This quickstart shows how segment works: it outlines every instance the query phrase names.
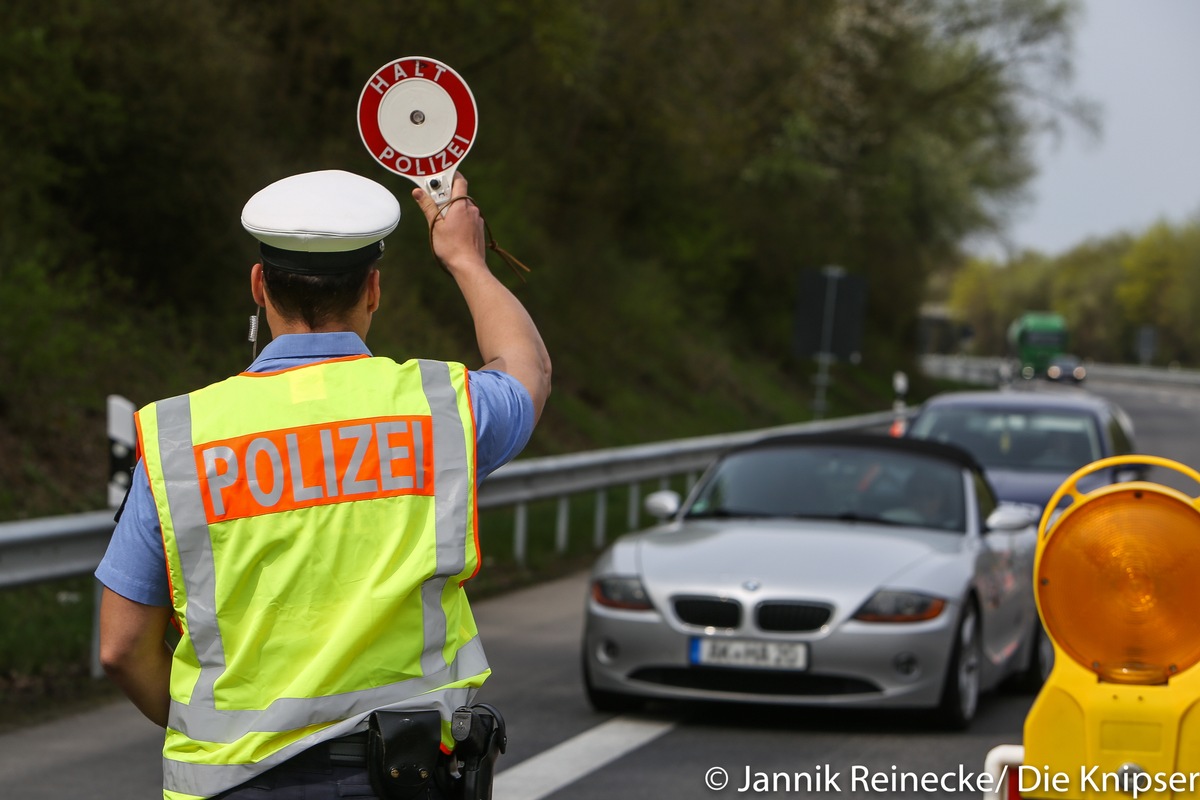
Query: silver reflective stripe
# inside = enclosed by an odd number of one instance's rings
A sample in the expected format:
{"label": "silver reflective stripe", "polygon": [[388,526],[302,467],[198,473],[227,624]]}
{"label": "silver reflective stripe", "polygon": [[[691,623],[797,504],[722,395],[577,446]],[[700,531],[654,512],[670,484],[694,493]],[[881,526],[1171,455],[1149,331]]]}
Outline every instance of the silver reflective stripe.
{"label": "silver reflective stripe", "polygon": [[478,635],[461,647],[452,663],[437,673],[411,678],[391,684],[350,692],[313,698],[280,698],[265,709],[232,710],[181,704],[172,699],[169,726],[195,741],[231,743],[253,732],[285,732],[312,725],[325,724],[363,714],[406,698],[425,696],[441,687],[479,675],[488,669],[487,659]]}
{"label": "silver reflective stripe", "polygon": [[[215,612],[215,567],[193,447],[190,398],[185,395],[164,400],[156,405],[159,449],[167,502],[179,554],[187,601],[186,619],[190,636],[201,667],[200,674],[192,691],[191,703],[209,706],[214,704],[213,686],[225,668],[225,658]],[[171,720],[169,724],[174,728],[177,720]]]}
{"label": "silver reflective stripe", "polygon": [[429,674],[445,669],[444,650],[447,638],[447,624],[442,605],[442,594],[448,580],[465,568],[470,489],[468,481],[470,474],[464,440],[465,432],[448,366],[445,362],[418,360],[423,388],[433,416],[433,453],[436,470],[435,485],[436,568],[433,576],[422,585],[421,592],[424,615],[424,644],[421,659],[422,674]]}
{"label": "silver reflective stripe", "polygon": [[[352,732],[371,712],[365,711],[357,716],[305,738],[255,764],[239,764],[225,765],[199,764],[163,759],[164,790],[203,797],[210,797],[241,784],[322,741]],[[437,691],[371,710],[396,709],[401,710],[436,709],[440,711],[444,719],[448,719],[456,708],[472,703],[475,692],[474,688],[456,688]]]}

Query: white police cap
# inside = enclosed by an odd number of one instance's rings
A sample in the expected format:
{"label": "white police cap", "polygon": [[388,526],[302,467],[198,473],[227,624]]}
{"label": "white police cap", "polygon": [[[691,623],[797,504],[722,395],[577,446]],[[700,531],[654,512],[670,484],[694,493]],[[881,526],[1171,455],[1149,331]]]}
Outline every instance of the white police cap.
{"label": "white police cap", "polygon": [[375,260],[383,251],[383,239],[397,227],[401,208],[394,195],[382,185],[370,179],[340,170],[326,170],[295,175],[275,182],[256,193],[245,205],[241,219],[244,228],[259,241],[264,261],[283,270],[306,274],[332,274],[348,271]]}

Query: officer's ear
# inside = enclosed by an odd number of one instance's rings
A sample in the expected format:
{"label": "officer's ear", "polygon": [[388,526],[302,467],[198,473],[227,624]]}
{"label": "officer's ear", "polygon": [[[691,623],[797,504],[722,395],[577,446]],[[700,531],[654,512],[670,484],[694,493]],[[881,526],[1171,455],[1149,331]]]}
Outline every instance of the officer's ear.
{"label": "officer's ear", "polygon": [[254,264],[250,271],[251,293],[256,304],[261,307],[265,307],[265,285],[263,275],[263,268],[261,262]]}
{"label": "officer's ear", "polygon": [[377,310],[380,304],[381,295],[380,280],[380,270],[372,268],[368,275],[366,290],[367,292],[367,311],[372,314]]}

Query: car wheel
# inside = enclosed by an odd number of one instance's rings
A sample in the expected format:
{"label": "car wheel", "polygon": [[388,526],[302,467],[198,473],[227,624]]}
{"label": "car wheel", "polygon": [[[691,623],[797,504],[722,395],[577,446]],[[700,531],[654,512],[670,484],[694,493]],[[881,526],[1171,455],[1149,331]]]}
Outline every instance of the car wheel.
{"label": "car wheel", "polygon": [[587,699],[594,710],[604,713],[624,713],[638,710],[644,707],[644,700],[639,697],[595,688],[591,678],[586,652],[582,660],[582,669]]}
{"label": "car wheel", "polygon": [[963,729],[969,726],[975,715],[979,704],[982,653],[979,632],[979,621],[977,608],[973,600],[967,599],[957,623],[955,640],[948,666],[938,713],[939,718],[945,727],[953,729]]}
{"label": "car wheel", "polygon": [[1019,687],[1023,692],[1037,693],[1048,677],[1053,666],[1054,656],[1054,645],[1038,619],[1033,634],[1033,640],[1031,644],[1029,660],[1026,667],[1020,676]]}

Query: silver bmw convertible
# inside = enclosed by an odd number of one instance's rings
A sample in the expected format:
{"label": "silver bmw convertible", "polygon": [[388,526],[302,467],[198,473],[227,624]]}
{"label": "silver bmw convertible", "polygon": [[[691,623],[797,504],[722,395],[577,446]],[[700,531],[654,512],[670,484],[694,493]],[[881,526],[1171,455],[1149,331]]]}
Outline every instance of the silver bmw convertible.
{"label": "silver bmw convertible", "polygon": [[1038,619],[1031,583],[1038,508],[997,502],[979,466],[963,449],[938,443],[863,434],[822,434],[768,439],[727,452],[708,470],[684,501],[673,491],[651,493],[644,503],[661,525],[617,539],[592,568],[583,645],[583,673],[588,699],[600,711],[630,710],[650,699],[699,699],[780,704],[928,709],[948,728],[965,728],[976,714],[979,695],[1007,679],[1036,687],[1048,672],[1052,649]]}

